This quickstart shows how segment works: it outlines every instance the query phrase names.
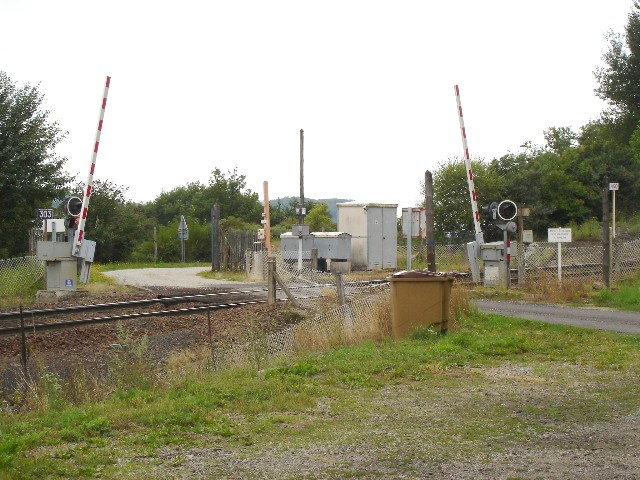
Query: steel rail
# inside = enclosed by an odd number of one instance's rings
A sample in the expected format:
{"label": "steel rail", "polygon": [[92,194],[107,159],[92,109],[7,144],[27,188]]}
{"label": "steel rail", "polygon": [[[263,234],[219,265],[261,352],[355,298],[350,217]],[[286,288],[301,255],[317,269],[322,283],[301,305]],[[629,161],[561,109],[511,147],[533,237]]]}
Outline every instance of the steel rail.
{"label": "steel rail", "polygon": [[[28,317],[45,316],[54,314],[80,312],[128,307],[144,306],[159,303],[183,303],[215,298],[221,296],[254,293],[268,292],[268,288],[259,288],[261,289],[239,290],[201,294],[185,295],[172,297],[168,296],[162,296],[150,299],[137,300],[118,302],[110,302],[99,304],[78,305],[65,307],[57,307],[41,309],[23,310],[22,314],[24,318]],[[388,283],[388,281],[375,280],[354,281],[345,282],[345,286],[354,286],[377,285]],[[0,321],[5,320],[12,320],[19,319],[21,314],[18,310],[8,312],[0,312]],[[328,287],[335,287],[335,284],[326,283],[320,284],[299,286],[294,285],[288,288],[291,290]]]}
{"label": "steel rail", "polygon": [[[177,309],[135,313],[73,320],[69,320],[51,323],[34,323],[23,329],[26,331],[36,331],[59,330],[82,326],[106,323],[122,320],[128,320],[155,317],[174,316],[195,313],[217,309],[235,308],[257,304],[267,303],[267,300],[254,300],[234,303],[210,305]],[[20,327],[6,327],[0,329],[0,336],[5,336],[19,334],[24,330]]]}
{"label": "steel rail", "polygon": [[[79,305],[64,307],[56,307],[43,309],[25,310],[22,313],[24,317],[43,316],[62,313],[68,313],[117,308],[143,306],[158,303],[174,303],[196,301],[208,298],[213,298],[217,296],[221,296],[234,294],[255,293],[267,291],[266,289],[257,289],[255,290],[241,290],[229,292],[219,292],[207,294],[199,294],[170,297],[158,297],[150,299],[116,302],[111,302],[99,304]],[[0,312],[0,320],[11,320],[20,318],[20,311],[13,311],[9,312]]]}

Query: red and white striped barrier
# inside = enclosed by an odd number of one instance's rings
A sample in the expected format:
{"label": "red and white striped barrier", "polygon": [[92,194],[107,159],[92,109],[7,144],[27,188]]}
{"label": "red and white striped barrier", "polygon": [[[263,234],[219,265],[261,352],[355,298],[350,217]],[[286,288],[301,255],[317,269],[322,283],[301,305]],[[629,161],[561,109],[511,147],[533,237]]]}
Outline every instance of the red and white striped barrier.
{"label": "red and white striped barrier", "polygon": [[459,89],[458,85],[455,85],[455,91],[459,120],[466,168],[468,185],[469,189],[472,208],[472,212],[474,221],[476,241],[479,243],[483,243],[483,237],[480,223],[480,219],[477,202],[472,170],[467,142],[466,133],[461,105]]}
{"label": "red and white striped barrier", "polygon": [[91,160],[90,169],[87,180],[82,204],[82,208],[77,230],[75,236],[72,254],[76,256],[79,254],[84,236],[84,230],[88,209],[89,202],[93,183],[93,178],[100,139],[110,82],[110,77],[107,75],[103,96],[99,119],[92,156]]}

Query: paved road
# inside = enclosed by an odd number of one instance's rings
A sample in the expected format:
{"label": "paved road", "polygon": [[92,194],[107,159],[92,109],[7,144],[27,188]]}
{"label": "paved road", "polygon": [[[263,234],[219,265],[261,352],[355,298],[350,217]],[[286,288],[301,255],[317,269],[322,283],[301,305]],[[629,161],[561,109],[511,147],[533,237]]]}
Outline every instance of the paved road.
{"label": "paved road", "polygon": [[[472,301],[484,312],[548,322],[640,335],[640,312],[626,312],[603,308],[575,308],[549,304],[541,304],[513,301],[500,301],[480,299]],[[251,288],[252,283],[207,279],[198,276],[198,272],[207,271],[211,267],[186,267],[184,268],[159,268],[120,270],[105,272],[106,275],[116,279],[119,283],[141,287],[205,288],[228,285],[233,288]]]}
{"label": "paved road", "polygon": [[605,308],[595,308],[591,307],[577,308],[548,304],[541,304],[513,301],[500,301],[479,299],[472,302],[483,312],[541,321],[604,330],[609,330],[622,333],[628,333],[640,335],[640,312],[631,312],[621,311]]}

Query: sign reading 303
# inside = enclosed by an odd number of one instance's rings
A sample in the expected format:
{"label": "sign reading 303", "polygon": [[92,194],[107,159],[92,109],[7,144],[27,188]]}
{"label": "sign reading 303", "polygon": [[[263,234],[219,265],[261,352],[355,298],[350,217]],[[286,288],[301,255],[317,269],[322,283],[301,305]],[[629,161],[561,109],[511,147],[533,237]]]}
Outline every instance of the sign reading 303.
{"label": "sign reading 303", "polygon": [[53,209],[37,209],[37,218],[40,220],[44,220],[53,219]]}

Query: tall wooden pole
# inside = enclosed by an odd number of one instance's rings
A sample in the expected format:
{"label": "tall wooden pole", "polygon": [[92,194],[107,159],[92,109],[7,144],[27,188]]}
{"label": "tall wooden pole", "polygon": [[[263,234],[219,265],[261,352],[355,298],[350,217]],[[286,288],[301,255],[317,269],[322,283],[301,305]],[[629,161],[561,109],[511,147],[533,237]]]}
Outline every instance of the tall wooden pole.
{"label": "tall wooden pole", "polygon": [[609,234],[609,222],[610,224],[609,215],[609,184],[608,175],[605,175],[602,193],[602,232],[603,254],[603,281],[606,287],[610,288],[610,247],[611,249]]}
{"label": "tall wooden pole", "polygon": [[[300,131],[300,196],[299,219],[299,225],[303,226],[304,222],[304,167],[304,131],[302,128]],[[302,231],[299,235],[298,262],[298,271],[302,271],[303,259],[303,238]]]}
{"label": "tall wooden pole", "polygon": [[220,251],[219,238],[220,240],[219,228],[220,210],[218,204],[215,204],[211,210],[212,220],[212,244],[212,271],[220,271]]}
{"label": "tall wooden pole", "polygon": [[299,220],[299,224],[302,225],[304,224],[304,215],[303,211],[304,207],[304,131],[302,128],[300,131],[300,201]]}
{"label": "tall wooden pole", "polygon": [[430,171],[425,171],[425,209],[427,250],[426,255],[428,271],[435,272],[436,268],[435,241],[434,211],[433,208],[433,179]]}
{"label": "tall wooden pole", "polygon": [[270,209],[268,189],[268,182],[264,180],[263,184],[264,200],[264,223],[265,241],[265,245],[267,252],[267,256],[270,257],[271,255],[271,245],[270,238],[271,240],[270,227]]}
{"label": "tall wooden pole", "polygon": [[525,260],[523,237],[523,221],[522,208],[518,208],[517,214],[518,220],[518,248],[517,252],[518,256],[518,287],[522,288],[524,281],[524,258]]}

